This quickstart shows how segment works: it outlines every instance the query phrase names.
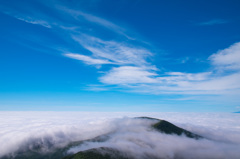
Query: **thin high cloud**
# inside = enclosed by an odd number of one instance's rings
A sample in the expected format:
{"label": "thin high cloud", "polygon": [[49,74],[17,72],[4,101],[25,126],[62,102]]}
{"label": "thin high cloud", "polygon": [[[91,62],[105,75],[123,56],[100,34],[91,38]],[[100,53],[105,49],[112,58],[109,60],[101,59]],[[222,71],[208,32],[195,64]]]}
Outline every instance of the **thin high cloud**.
{"label": "thin high cloud", "polygon": [[120,67],[115,67],[110,70],[107,74],[100,78],[100,80],[102,83],[109,84],[119,84],[123,85],[130,84],[136,84],[151,83],[155,83],[159,82],[153,77],[157,75],[157,74],[144,69],[145,68],[130,66],[122,66]]}
{"label": "thin high cloud", "polygon": [[20,17],[14,17],[22,21],[32,24],[40,25],[47,28],[51,28],[52,27],[47,21],[41,20],[35,20],[29,17],[22,17],[24,18]]}
{"label": "thin high cloud", "polygon": [[69,53],[68,53],[63,54],[67,57],[72,58],[78,60],[80,60],[89,65],[94,65],[92,64],[97,65],[107,64],[111,64],[113,63],[107,60],[101,59],[95,59],[91,57],[79,54]]}
{"label": "thin high cloud", "polygon": [[100,26],[107,28],[112,31],[122,35],[129,39],[134,39],[132,38],[124,32],[126,32],[126,30],[125,29],[105,19],[100,17],[77,10],[70,9],[65,7],[59,7],[59,9],[64,11],[68,13],[74,17],[78,22],[79,19],[80,21],[82,17],[83,18],[88,21],[92,23],[94,23]]}
{"label": "thin high cloud", "polygon": [[[108,70],[100,71],[102,75],[98,78],[100,83],[102,84],[101,89],[92,87],[91,90],[105,90],[111,87],[118,87],[125,91],[159,94],[218,94],[238,94],[240,91],[240,85],[238,81],[240,75],[239,68],[240,42],[236,43],[224,49],[212,54],[208,59],[211,68],[205,72],[192,73],[188,72],[163,71],[157,68],[150,60],[154,57],[154,53],[150,47],[135,38],[129,38],[128,29],[119,26],[111,21],[95,15],[81,11],[77,11],[66,7],[62,7],[60,3],[53,5],[50,3],[47,8],[56,14],[55,18],[41,10],[31,11],[27,10],[32,7],[25,8],[27,11],[21,10],[14,11],[10,10],[12,16],[28,23],[37,24],[52,29],[58,30],[58,36],[68,40],[74,47],[64,46],[60,46],[64,49],[56,49],[56,51],[66,57],[81,61],[88,65],[93,65],[100,70],[105,65],[109,65]],[[205,25],[210,25],[223,23],[223,21],[217,20],[202,23]],[[111,35],[115,32],[114,36],[107,38],[103,35],[107,34]],[[72,51],[72,47],[77,49]],[[40,3],[44,5],[44,2],[38,2]],[[35,13],[30,15],[26,13]],[[107,86],[106,89],[102,87]]]}
{"label": "thin high cloud", "polygon": [[[53,23],[52,22],[53,19],[47,15],[44,11],[38,9],[38,7],[47,6],[45,4],[35,0],[36,4],[35,3],[30,1],[23,6],[21,2],[12,2],[8,1],[10,2],[4,2],[0,7],[2,13],[6,14],[24,22],[31,24],[38,25],[48,28],[52,28]],[[37,4],[38,5],[40,6],[37,7]]]}
{"label": "thin high cloud", "polygon": [[23,21],[27,23],[38,25],[40,25],[47,28],[51,28],[52,27],[50,23],[47,21],[40,19],[34,17],[19,13],[9,12],[11,11],[8,11],[4,12],[4,13],[14,17],[19,20]]}
{"label": "thin high cloud", "polygon": [[[63,54],[64,56],[83,61],[87,64],[106,64],[113,63],[118,65],[127,64],[148,63],[144,59],[153,54],[150,51],[142,47],[129,44],[127,44],[121,41],[109,40],[105,40],[100,37],[93,36],[91,29],[86,29],[96,25],[103,27],[101,28],[91,28],[94,29],[101,29],[97,32],[109,33],[109,31],[119,34],[118,37],[125,39],[132,40],[130,36],[125,33],[125,29],[103,18],[96,16],[77,10],[75,10],[64,7],[62,7],[60,3],[53,7],[48,7],[51,11],[55,12],[59,15],[65,15],[61,17],[55,17],[49,16],[47,17],[45,11],[39,11],[31,15],[26,15],[28,14],[24,12],[33,12],[31,9],[26,9],[23,13],[19,11],[14,11],[10,10],[8,14],[14,17],[27,23],[36,24],[49,28],[51,28],[63,31],[68,36],[69,40],[72,40],[78,43],[80,48],[81,46],[92,53],[92,55],[88,55],[69,51],[65,51]],[[62,50],[68,50],[70,48],[65,48]],[[107,29],[107,31],[103,30]]]}
{"label": "thin high cloud", "polygon": [[198,25],[205,26],[210,26],[215,25],[228,23],[228,21],[221,19],[213,19],[211,20],[199,23],[198,24]]}
{"label": "thin high cloud", "polygon": [[216,66],[218,68],[216,69],[231,70],[236,70],[240,71],[240,42],[238,42],[225,49],[221,50],[214,54],[209,57],[210,61],[211,59],[212,64]]}
{"label": "thin high cloud", "polygon": [[[128,87],[134,90],[139,91],[159,94],[164,93],[171,93],[175,94],[179,93],[188,94],[222,94],[234,92],[234,91],[239,92],[240,90],[240,85],[238,81],[240,77],[239,69],[240,43],[236,43],[225,49],[221,50],[214,54],[209,57],[209,59],[212,64],[213,70],[205,72],[197,73],[173,72],[167,72],[160,74],[155,70],[144,68],[139,67],[137,68],[129,67],[129,69],[124,69],[124,67],[114,68],[105,75],[100,78],[100,81],[106,84],[120,84],[125,87]],[[233,72],[227,73],[228,70],[234,70]],[[215,70],[222,70],[216,72]],[[130,75],[137,75],[133,76]]]}
{"label": "thin high cloud", "polygon": [[[72,112],[1,112],[0,117],[1,123],[0,142],[5,143],[0,150],[0,157],[7,155],[14,155],[21,150],[25,151],[32,150],[34,146],[38,145],[42,146],[41,153],[48,153],[55,149],[53,148],[66,146],[69,142],[80,141],[90,139],[110,132],[109,139],[103,142],[86,142],[78,146],[70,148],[68,152],[77,152],[81,150],[86,150],[90,148],[107,147],[114,148],[140,158],[150,154],[159,157],[172,159],[178,157],[186,159],[191,158],[215,158],[222,159],[226,158],[237,159],[239,156],[240,135],[239,114],[223,113],[138,113],[116,113]],[[198,140],[190,139],[184,136],[168,135],[150,130],[150,126],[154,121],[134,119],[128,117],[146,116],[158,118],[170,121],[176,125],[200,135],[206,139]]]}
{"label": "thin high cloud", "polygon": [[149,64],[146,60],[149,56],[153,56],[151,52],[144,48],[139,47],[122,42],[112,41],[107,41],[102,39],[87,35],[81,34],[83,35],[73,36],[72,38],[88,51],[92,53],[89,57],[92,58],[100,59],[104,59],[113,63],[113,64],[120,65],[135,65],[144,66]]}

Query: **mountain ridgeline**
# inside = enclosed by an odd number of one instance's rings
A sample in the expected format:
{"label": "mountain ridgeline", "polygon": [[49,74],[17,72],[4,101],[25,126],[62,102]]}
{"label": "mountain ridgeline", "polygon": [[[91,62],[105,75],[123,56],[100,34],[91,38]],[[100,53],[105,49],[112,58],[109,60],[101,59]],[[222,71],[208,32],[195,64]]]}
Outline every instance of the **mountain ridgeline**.
{"label": "mountain ridgeline", "polygon": [[[139,159],[139,156],[137,157],[133,156],[135,155],[130,155],[127,153],[112,147],[104,146],[105,147],[102,146],[94,148],[88,148],[90,149],[80,151],[73,154],[69,154],[68,151],[70,148],[81,145],[87,142],[99,143],[104,142],[105,142],[111,139],[111,134],[115,132],[112,132],[109,134],[105,134],[89,140],[73,142],[64,147],[60,148],[54,148],[49,151],[42,153],[41,148],[42,150],[41,144],[39,145],[35,145],[35,147],[31,149],[23,149],[13,154],[8,155],[1,158],[2,159]],[[187,138],[194,140],[198,140],[204,138],[199,135],[195,134],[191,132],[181,128],[167,121],[153,118],[145,117],[139,117],[132,119],[152,121],[154,123],[150,125],[150,130],[158,133],[162,133],[167,135],[184,136]],[[159,157],[149,154],[144,155],[146,156],[141,156],[142,159],[165,159],[160,157]]]}

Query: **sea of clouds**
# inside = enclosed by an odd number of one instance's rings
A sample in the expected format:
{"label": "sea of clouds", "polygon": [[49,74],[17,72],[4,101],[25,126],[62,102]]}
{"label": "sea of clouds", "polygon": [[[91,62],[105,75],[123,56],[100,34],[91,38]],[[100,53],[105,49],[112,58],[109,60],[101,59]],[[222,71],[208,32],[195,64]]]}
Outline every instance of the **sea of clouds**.
{"label": "sea of clouds", "polygon": [[[107,141],[99,142],[87,141],[80,145],[74,146],[69,149],[67,153],[75,153],[82,150],[87,150],[91,148],[106,147],[110,147],[126,153],[128,155],[132,155],[138,158],[146,158],[150,156],[169,159],[179,158],[212,159],[240,159],[240,114],[230,113],[140,113],[112,112],[108,113],[100,112],[0,112],[0,158],[6,155],[12,155],[18,151],[34,149],[35,145],[42,145],[41,151],[45,153],[55,148],[66,146],[70,142],[90,139],[105,134],[109,134]],[[147,116],[166,120],[178,126],[204,137],[204,139],[197,140],[188,138],[185,136],[180,136],[163,134],[150,129],[150,125],[155,122],[144,119],[132,119],[132,117]]]}

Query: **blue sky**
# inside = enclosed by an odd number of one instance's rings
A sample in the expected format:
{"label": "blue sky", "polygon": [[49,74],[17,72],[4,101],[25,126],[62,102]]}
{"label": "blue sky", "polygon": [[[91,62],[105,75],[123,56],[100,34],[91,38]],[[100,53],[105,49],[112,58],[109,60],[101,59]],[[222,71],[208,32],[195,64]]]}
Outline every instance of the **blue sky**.
{"label": "blue sky", "polygon": [[234,112],[240,109],[240,10],[240,2],[236,0],[225,1],[213,0],[206,1],[178,0],[160,1],[154,0],[121,0],[117,1],[107,0],[91,0],[87,1],[71,0],[67,1],[61,0],[26,0],[22,1],[14,0],[0,0],[0,41],[1,45],[0,58],[0,110],[25,110],[114,111],[146,111],[199,112]]}

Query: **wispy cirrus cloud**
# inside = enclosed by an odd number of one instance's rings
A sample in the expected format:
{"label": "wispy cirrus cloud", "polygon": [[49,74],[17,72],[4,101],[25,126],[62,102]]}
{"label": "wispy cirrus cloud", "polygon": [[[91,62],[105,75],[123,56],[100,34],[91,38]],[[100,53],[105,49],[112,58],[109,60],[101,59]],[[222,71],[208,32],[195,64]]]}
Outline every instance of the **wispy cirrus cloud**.
{"label": "wispy cirrus cloud", "polygon": [[78,60],[82,61],[87,64],[92,65],[98,65],[107,64],[111,64],[111,62],[106,60],[100,59],[95,59],[91,57],[79,54],[73,53],[65,53],[64,56]]}
{"label": "wispy cirrus cloud", "polygon": [[38,1],[32,2],[30,2],[30,1],[24,5],[22,5],[20,1],[18,2],[5,2],[1,4],[0,8],[2,13],[6,14],[24,22],[31,24],[39,25],[48,28],[52,28],[52,21],[49,21],[54,19],[50,18],[52,16],[49,16],[43,11],[37,8],[39,7],[46,6],[45,4],[37,0]]}
{"label": "wispy cirrus cloud", "polygon": [[240,70],[240,42],[238,42],[225,49],[221,50],[214,54],[209,57],[209,59],[212,63],[215,66],[219,69],[230,70]]}
{"label": "wispy cirrus cloud", "polygon": [[[239,83],[240,75],[239,71],[235,72],[225,73],[227,72],[214,72],[214,70],[206,72],[193,73],[177,72],[160,72],[156,70],[142,67],[129,67],[121,66],[123,67],[114,68],[98,79],[103,83],[111,85],[118,85],[136,92],[141,92],[157,94],[163,94],[167,93],[174,94],[217,94],[240,93],[240,85]],[[213,65],[214,69],[218,69],[223,67],[226,71],[230,69],[234,70],[238,69],[238,61],[239,47],[237,42],[228,48],[218,51],[217,53],[210,56],[209,59]]]}
{"label": "wispy cirrus cloud", "polygon": [[95,16],[91,14],[86,13],[78,10],[75,10],[64,7],[59,7],[59,9],[64,11],[68,13],[73,16],[76,20],[81,20],[81,18],[83,18],[88,21],[107,28],[116,32],[123,34],[125,30],[125,29],[107,20],[97,16]]}
{"label": "wispy cirrus cloud", "polygon": [[[57,51],[64,56],[70,58],[81,61],[88,65],[94,65],[100,69],[99,65],[109,65],[108,70],[101,71],[101,76],[98,78],[100,83],[106,86],[117,86],[123,90],[159,94],[167,93],[172,94],[221,94],[232,92],[238,93],[240,88],[238,83],[240,63],[240,43],[236,43],[229,47],[219,51],[208,58],[210,65],[213,69],[206,70],[205,72],[198,72],[194,73],[188,72],[177,72],[173,70],[164,69],[168,71],[159,70],[151,60],[155,56],[150,46],[143,45],[140,40],[135,40],[138,38],[130,38],[128,29],[120,26],[102,17],[78,10],[74,10],[66,7],[61,7],[60,1],[59,4],[47,8],[56,13],[55,16],[48,15],[46,11],[32,10],[28,12],[14,11],[10,15],[18,19],[29,23],[41,25],[48,28],[57,30],[57,35],[68,41],[72,47],[66,46],[60,46],[65,48]],[[221,19],[214,19],[206,22],[199,23],[199,25],[208,25],[223,24],[229,22]],[[105,34],[112,35],[113,32],[117,34],[113,36],[104,36]],[[182,59],[182,63],[186,62],[190,58]],[[77,48],[73,52],[70,48]],[[223,70],[221,72],[214,70]],[[100,88],[104,90],[104,86]],[[35,13],[30,15],[29,13]]]}
{"label": "wispy cirrus cloud", "polygon": [[112,68],[109,72],[100,78],[100,80],[102,83],[109,84],[118,84],[122,85],[131,84],[136,84],[153,83],[157,83],[157,79],[153,77],[157,75],[157,74],[146,69],[140,67],[132,66],[122,66],[120,67],[116,67]]}
{"label": "wispy cirrus cloud", "polygon": [[72,38],[88,51],[92,53],[92,55],[89,55],[97,59],[104,59],[114,64],[119,65],[150,65],[150,63],[148,63],[146,59],[153,55],[150,51],[144,48],[136,46],[122,42],[113,41],[107,41],[96,37],[83,34],[76,36],[75,34]]}
{"label": "wispy cirrus cloud", "polygon": [[212,20],[201,22],[196,24],[199,24],[197,25],[208,26],[215,25],[228,23],[228,21],[223,19],[212,19]]}
{"label": "wispy cirrus cloud", "polygon": [[33,16],[28,15],[24,13],[20,13],[16,11],[7,10],[7,11],[2,12],[6,14],[7,14],[7,15],[15,17],[17,19],[27,23],[38,25],[40,25],[47,28],[51,28],[53,26],[46,20],[44,20],[40,18],[37,18]]}
{"label": "wispy cirrus cloud", "polygon": [[52,27],[47,21],[41,20],[36,20],[30,17],[16,17],[18,16],[14,17],[22,21],[32,24],[40,25],[47,28],[51,28]]}

